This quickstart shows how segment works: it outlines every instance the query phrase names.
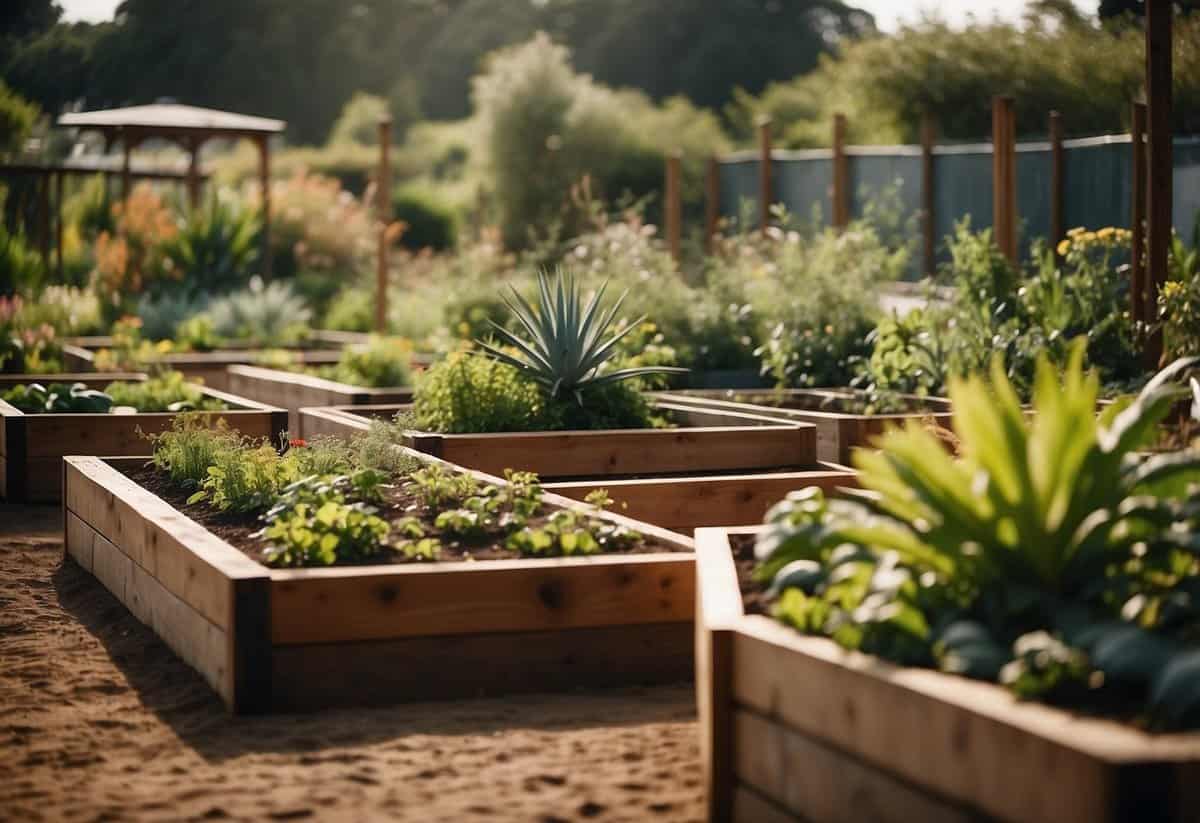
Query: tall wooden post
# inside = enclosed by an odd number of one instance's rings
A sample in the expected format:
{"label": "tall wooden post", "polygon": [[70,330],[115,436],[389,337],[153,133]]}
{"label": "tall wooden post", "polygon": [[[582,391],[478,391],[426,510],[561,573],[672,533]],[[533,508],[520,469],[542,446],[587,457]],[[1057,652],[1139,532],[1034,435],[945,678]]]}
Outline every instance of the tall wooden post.
{"label": "tall wooden post", "polygon": [[121,197],[123,208],[127,208],[129,199],[131,192],[131,136],[127,131],[122,130],[121,138],[122,148],[121,191]]}
{"label": "tall wooden post", "polygon": [[[1167,278],[1169,249],[1172,227],[1172,44],[1173,0],[1146,0],[1145,9],[1147,120],[1147,210],[1146,275],[1149,292],[1147,304],[1152,307],[1150,319],[1156,319],[1157,294]],[[1148,365],[1157,366],[1163,355],[1162,332],[1159,326],[1147,344],[1146,355]]]}
{"label": "tall wooden post", "polygon": [[50,191],[52,183],[53,171],[46,170],[38,176],[38,211],[39,227],[38,236],[42,261],[43,266],[48,270],[50,266],[51,232],[50,199]]}
{"label": "tall wooden post", "polygon": [[62,280],[64,263],[63,258],[63,231],[62,208],[64,197],[64,173],[60,170],[55,176],[55,190],[54,203],[55,217],[54,221],[55,225],[56,271],[60,281]]}
{"label": "tall wooden post", "polygon": [[672,257],[678,263],[681,258],[682,205],[681,200],[681,155],[676,151],[669,154],[666,160],[666,166],[664,214],[666,225],[666,231],[669,249]]}
{"label": "tall wooden post", "polygon": [[1015,233],[1015,162],[1013,98],[1005,96],[993,97],[993,232],[996,244],[1002,253],[1015,264],[1017,260]]}
{"label": "tall wooden post", "polygon": [[706,252],[711,255],[715,250],[715,237],[718,227],[720,208],[720,188],[719,163],[717,157],[711,156],[708,162],[706,178],[705,241]]}
{"label": "tall wooden post", "polygon": [[391,117],[384,117],[378,123],[380,152],[377,186],[377,212],[379,228],[375,326],[378,333],[382,334],[386,333],[388,312],[388,250],[390,215],[391,211],[390,154],[392,122]]}
{"label": "tall wooden post", "polygon": [[833,155],[832,162],[832,223],[836,229],[841,230],[849,224],[849,178],[848,161],[845,151],[845,145],[847,126],[845,114],[835,113],[833,123],[832,146]]}
{"label": "tall wooden post", "polygon": [[261,273],[264,279],[270,279],[272,270],[272,251],[270,239],[271,218],[270,151],[269,134],[258,134],[256,140],[258,145],[260,156],[259,180],[262,196],[261,218],[262,222],[262,260]]}
{"label": "tall wooden post", "polygon": [[1050,232],[1052,248],[1056,248],[1065,235],[1064,216],[1064,153],[1062,143],[1062,119],[1059,111],[1051,111],[1049,115],[1049,135],[1051,159]]}
{"label": "tall wooden post", "polygon": [[772,158],[771,120],[765,117],[759,123],[759,216],[760,230],[765,234],[770,222],[770,210],[773,196],[772,187]]}
{"label": "tall wooden post", "polygon": [[1131,316],[1134,321],[1150,322],[1154,319],[1155,307],[1150,297],[1152,291],[1147,288],[1145,262],[1145,228],[1147,201],[1146,104],[1136,101],[1132,106],[1131,129],[1132,173],[1131,234]]}
{"label": "tall wooden post", "polygon": [[187,173],[187,184],[190,208],[194,211],[200,207],[200,193],[199,156],[201,143],[198,137],[193,136],[188,140],[189,156],[189,163]]}
{"label": "tall wooden post", "polygon": [[932,116],[927,114],[922,116],[920,133],[921,147],[922,179],[921,187],[924,274],[932,277],[936,271],[935,177],[933,151],[936,138],[936,127]]}

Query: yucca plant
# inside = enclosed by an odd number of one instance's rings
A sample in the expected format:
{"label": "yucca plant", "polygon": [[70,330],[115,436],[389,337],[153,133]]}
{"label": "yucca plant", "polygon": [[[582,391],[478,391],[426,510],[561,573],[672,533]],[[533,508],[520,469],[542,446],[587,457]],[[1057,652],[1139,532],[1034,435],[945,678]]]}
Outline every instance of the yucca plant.
{"label": "yucca plant", "polygon": [[948,671],[1005,682],[1020,694],[1126,711],[1130,700],[1148,709],[1147,721],[1166,728],[1200,724],[1200,613],[1200,453],[1194,450],[1143,458],[1136,453],[1189,388],[1174,381],[1194,360],[1179,360],[1158,374],[1132,403],[1095,416],[1099,379],[1083,371],[1083,348],[1075,346],[1061,380],[1044,357],[1036,370],[1033,419],[1028,418],[999,361],[993,365],[990,385],[979,376],[950,382],[961,456],[952,456],[917,422],[883,436],[878,452],[862,451],[855,457],[865,495],[831,502],[810,490],[773,508],[757,548],[761,574],[779,593],[778,616],[803,630],[826,634],[847,645],[913,664],[936,665]]}
{"label": "yucca plant", "polygon": [[643,316],[605,339],[628,293],[623,293],[606,311],[600,307],[608,282],[603,283],[586,304],[578,284],[571,272],[559,270],[552,288],[546,271],[538,272],[539,301],[536,309],[513,287],[511,300],[506,295],[503,300],[530,337],[527,341],[493,321],[489,321],[498,336],[512,350],[484,341],[476,341],[491,357],[513,366],[544,388],[552,398],[572,396],[582,405],[582,390],[652,374],[683,373],[686,369],[662,366],[604,369],[618,353],[617,343],[642,322]]}

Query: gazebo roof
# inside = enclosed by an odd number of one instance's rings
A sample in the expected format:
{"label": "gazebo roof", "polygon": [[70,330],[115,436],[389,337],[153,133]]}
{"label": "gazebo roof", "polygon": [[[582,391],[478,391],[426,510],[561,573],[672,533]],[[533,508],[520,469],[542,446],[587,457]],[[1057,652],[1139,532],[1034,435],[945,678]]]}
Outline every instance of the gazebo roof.
{"label": "gazebo roof", "polygon": [[286,126],[285,121],[179,104],[153,104],[112,109],[65,114],[59,117],[57,125],[93,129],[109,132],[127,129],[140,131],[179,134],[270,134],[282,132]]}

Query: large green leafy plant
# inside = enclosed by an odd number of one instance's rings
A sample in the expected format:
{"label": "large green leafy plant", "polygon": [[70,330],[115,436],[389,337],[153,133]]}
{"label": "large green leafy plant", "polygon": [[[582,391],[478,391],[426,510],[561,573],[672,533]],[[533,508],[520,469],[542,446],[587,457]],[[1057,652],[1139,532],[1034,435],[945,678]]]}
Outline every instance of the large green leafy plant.
{"label": "large green leafy plant", "polygon": [[605,338],[629,292],[623,294],[605,310],[600,307],[607,284],[600,286],[585,305],[580,288],[571,272],[559,271],[552,289],[549,276],[543,271],[538,274],[539,303],[536,310],[514,287],[511,300],[504,301],[529,336],[526,340],[493,321],[492,325],[498,337],[515,351],[482,341],[478,344],[493,358],[513,366],[544,388],[552,399],[572,397],[583,406],[583,391],[643,376],[687,372],[679,367],[655,366],[605,369],[619,352],[617,344],[645,319],[639,319]]}
{"label": "large green leafy plant", "polygon": [[1191,362],[1178,361],[1155,377],[1131,405],[1113,407],[1097,420],[1098,377],[1083,372],[1083,346],[1074,346],[1062,380],[1045,358],[1038,365],[1033,392],[1035,413],[1029,421],[999,359],[994,363],[990,385],[979,377],[951,380],[955,431],[961,443],[961,456],[950,455],[933,435],[915,422],[882,438],[880,452],[860,452],[855,458],[865,496],[827,502],[816,489],[796,494],[774,508],[756,548],[761,579],[772,581],[778,617],[802,630],[828,635],[842,644],[900,661],[1003,682],[1019,694],[1091,709],[1140,713],[1148,724],[1160,728],[1200,727],[1200,630],[1200,454],[1193,450],[1141,459],[1137,452],[1188,389],[1172,382]]}

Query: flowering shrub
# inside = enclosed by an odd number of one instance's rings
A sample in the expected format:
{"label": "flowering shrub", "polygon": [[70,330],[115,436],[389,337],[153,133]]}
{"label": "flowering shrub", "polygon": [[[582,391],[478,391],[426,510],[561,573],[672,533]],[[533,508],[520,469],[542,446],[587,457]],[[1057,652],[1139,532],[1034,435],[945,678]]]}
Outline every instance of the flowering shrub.
{"label": "flowering shrub", "polygon": [[278,276],[291,277],[305,270],[348,275],[366,270],[366,262],[374,252],[375,240],[371,215],[364,203],[342,188],[336,179],[306,173],[302,169],[286,180],[273,182],[271,186],[272,214],[271,241],[274,255],[273,272]]}
{"label": "flowering shrub", "polygon": [[46,322],[38,322],[27,314],[32,304],[28,303],[19,296],[6,297],[0,296],[0,371],[11,371],[31,373],[49,373],[62,371],[61,348],[54,326]]}
{"label": "flowering shrub", "polygon": [[93,250],[95,265],[92,277],[92,286],[107,304],[118,307],[125,296],[139,294],[152,281],[168,278],[177,279],[183,276],[163,250],[164,244],[176,237],[179,230],[178,223],[159,194],[146,182],[135,186],[126,201],[116,203],[112,206],[116,232],[102,231],[97,237]]}

